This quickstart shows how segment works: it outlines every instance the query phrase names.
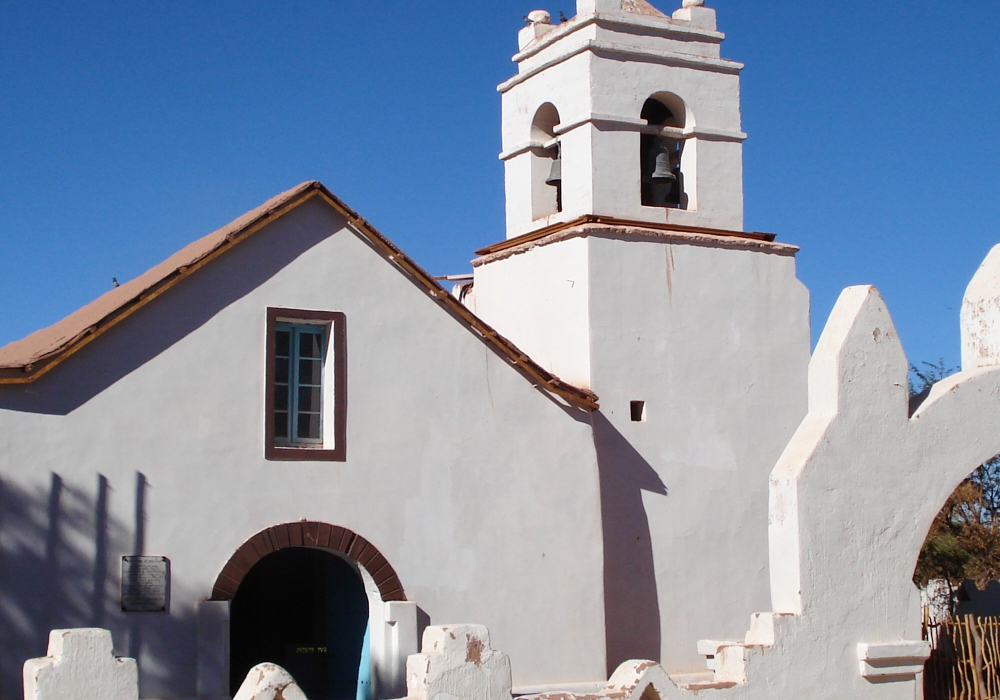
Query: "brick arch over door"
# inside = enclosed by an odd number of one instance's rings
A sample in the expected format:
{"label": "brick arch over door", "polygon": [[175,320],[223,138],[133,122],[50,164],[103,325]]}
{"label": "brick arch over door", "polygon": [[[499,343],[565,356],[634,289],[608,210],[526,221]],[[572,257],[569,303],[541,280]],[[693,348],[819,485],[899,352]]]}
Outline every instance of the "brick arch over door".
{"label": "brick arch over door", "polygon": [[245,542],[229,560],[218,577],[213,589],[212,600],[232,600],[243,578],[255,563],[268,554],[289,547],[321,548],[340,552],[355,561],[371,575],[377,585],[383,601],[405,601],[406,597],[399,579],[392,567],[376,547],[360,535],[341,527],[319,522],[302,521],[272,526],[262,531]]}

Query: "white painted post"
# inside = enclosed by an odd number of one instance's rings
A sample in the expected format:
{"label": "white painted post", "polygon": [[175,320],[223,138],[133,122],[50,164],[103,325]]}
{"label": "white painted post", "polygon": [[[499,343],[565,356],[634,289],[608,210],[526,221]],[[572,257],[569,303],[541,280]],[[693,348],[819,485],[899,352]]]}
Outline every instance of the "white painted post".
{"label": "white painted post", "polygon": [[103,629],[85,628],[81,629],[55,630],[50,632],[47,657],[30,659],[23,665],[24,700],[138,700],[138,676],[137,665],[134,659],[114,656],[111,632]]}
{"label": "white painted post", "polygon": [[450,625],[428,627],[423,634],[422,653],[410,656],[407,662],[407,678],[408,698],[415,700],[429,700],[446,697],[456,700],[510,700],[512,684],[510,659],[507,655],[491,648],[488,629],[482,625]]}
{"label": "white painted post", "polygon": [[1000,244],[992,249],[968,285],[964,298],[961,313],[962,369],[968,371],[1000,364]]}
{"label": "white painted post", "polygon": [[406,694],[406,666],[408,657],[419,652],[417,630],[417,604],[409,601],[384,602],[384,645],[377,660],[373,657],[373,663],[378,671],[378,697],[395,698]]}

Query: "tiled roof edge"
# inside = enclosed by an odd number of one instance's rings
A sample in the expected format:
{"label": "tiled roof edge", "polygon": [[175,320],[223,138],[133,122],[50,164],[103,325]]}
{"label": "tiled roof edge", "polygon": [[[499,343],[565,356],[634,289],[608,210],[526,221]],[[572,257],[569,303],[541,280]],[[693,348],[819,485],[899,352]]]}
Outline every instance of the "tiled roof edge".
{"label": "tiled roof edge", "polygon": [[416,284],[421,286],[456,318],[490,345],[510,364],[518,368],[541,388],[579,408],[595,411],[599,406],[597,396],[590,391],[569,385],[545,370],[457,300],[426,272],[372,225],[318,181],[308,181],[278,195],[219,229],[192,243],[140,276],[112,290],[56,323],[0,348],[0,384],[23,384],[32,382],[116,324],[206,264],[265,226],[314,196],[319,196],[345,217],[356,232],[368,239],[387,260]]}

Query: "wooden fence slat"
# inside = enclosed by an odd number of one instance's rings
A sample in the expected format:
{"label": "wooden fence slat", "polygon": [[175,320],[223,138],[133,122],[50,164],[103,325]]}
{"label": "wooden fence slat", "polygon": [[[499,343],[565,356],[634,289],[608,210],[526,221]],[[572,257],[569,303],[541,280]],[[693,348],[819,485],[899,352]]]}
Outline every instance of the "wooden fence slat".
{"label": "wooden fence slat", "polygon": [[981,660],[983,687],[983,691],[986,697],[991,698],[995,697],[994,686],[994,660],[993,651],[994,645],[993,640],[994,626],[989,618],[984,617],[977,619],[980,635],[982,639],[982,656]]}
{"label": "wooden fence slat", "polygon": [[995,622],[989,618],[982,618],[985,625],[984,632],[984,640],[988,640],[988,646],[984,645],[984,680],[986,683],[986,692],[989,697],[995,697],[997,693],[997,685],[996,664],[997,660],[996,651],[996,634],[997,630]]}
{"label": "wooden fence slat", "polygon": [[967,617],[932,623],[926,616],[923,622],[923,637],[932,644],[932,653],[926,664],[923,676],[925,700],[1000,700],[1000,617]]}

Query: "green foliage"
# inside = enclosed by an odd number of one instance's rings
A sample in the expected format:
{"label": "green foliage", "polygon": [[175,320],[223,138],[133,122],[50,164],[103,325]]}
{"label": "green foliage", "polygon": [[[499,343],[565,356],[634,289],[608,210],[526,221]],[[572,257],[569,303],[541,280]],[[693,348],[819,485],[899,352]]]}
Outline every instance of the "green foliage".
{"label": "green foliage", "polygon": [[925,396],[936,382],[956,372],[960,368],[947,368],[943,358],[939,358],[938,363],[921,362],[922,368],[911,364],[909,370],[909,392],[911,397]]}
{"label": "green foliage", "polygon": [[952,580],[958,577],[964,578],[965,567],[972,558],[971,554],[962,547],[959,538],[946,531],[928,537],[923,546],[921,554],[921,564],[917,568],[923,583],[931,579],[945,579]]}
{"label": "green foliage", "polygon": [[989,581],[1000,577],[1000,521],[997,517],[997,504],[994,498],[984,492],[981,483],[987,482],[995,495],[999,460],[995,458],[974,472],[953,492],[935,519],[921,550],[913,580],[920,586],[932,579],[946,579],[955,587],[966,579],[974,579],[981,588]]}

